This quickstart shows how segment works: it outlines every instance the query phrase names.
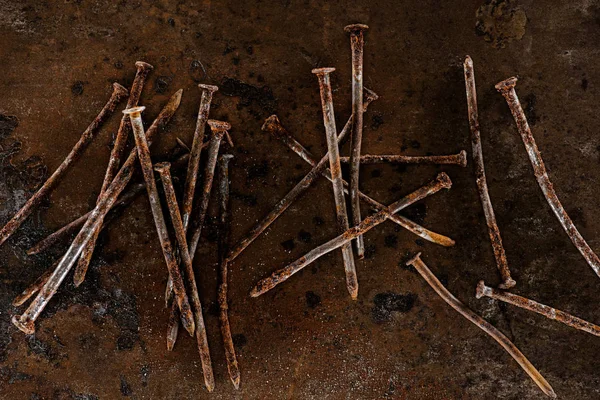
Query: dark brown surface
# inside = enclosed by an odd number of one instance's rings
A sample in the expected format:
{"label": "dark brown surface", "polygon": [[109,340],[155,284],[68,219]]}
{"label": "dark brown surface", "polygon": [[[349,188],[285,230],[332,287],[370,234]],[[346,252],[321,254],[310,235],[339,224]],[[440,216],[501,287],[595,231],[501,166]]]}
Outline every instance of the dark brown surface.
{"label": "dark brown surface", "polygon": [[[135,76],[129,66],[139,59],[156,66],[140,99],[150,123],[171,94],[181,87],[185,89],[181,107],[153,150],[156,160],[165,160],[178,135],[190,146],[200,97],[197,82],[218,84],[210,117],[230,121],[235,131],[231,177],[232,244],[238,241],[310,169],[294,153],[259,129],[267,116],[277,113],[285,125],[317,158],[327,151],[313,67],[336,66],[333,84],[337,123],[340,128],[350,114],[350,54],[344,26],[358,21],[370,25],[365,56],[365,83],[382,97],[365,112],[363,154],[451,154],[470,146],[462,62],[468,53],[476,64],[482,142],[491,197],[518,293],[599,324],[599,280],[564,233],[542,195],[504,99],[492,88],[498,81],[519,73],[518,93],[559,198],[592,249],[600,249],[600,221],[597,202],[600,171],[596,82],[600,81],[596,48],[600,35],[600,7],[591,2],[462,2],[382,1],[356,3],[267,2],[260,4],[200,2],[193,5],[146,2],[0,2],[0,49],[3,62],[0,104],[0,222],[6,222],[43,181],[44,169],[52,173],[105,102],[114,80],[128,87]],[[356,303],[346,293],[340,254],[328,255],[273,292],[253,300],[247,295],[256,281],[336,235],[330,182],[322,178],[229,267],[229,316],[242,377],[241,398],[543,399],[543,395],[502,349],[443,303],[416,273],[403,267],[408,255],[422,250],[434,272],[455,296],[504,332],[538,369],[563,399],[598,399],[598,338],[526,311],[473,296],[480,278],[493,287],[500,283],[471,167],[364,165],[361,169],[362,191],[385,205],[423,185],[438,171],[447,171],[454,187],[409,208],[404,215],[457,241],[451,249],[426,243],[391,223],[382,224],[365,235],[367,257],[356,266],[362,289]],[[64,248],[27,258],[27,247],[94,206],[108,160],[110,136],[118,128],[119,118],[114,116],[51,196],[49,206],[38,209],[0,251],[0,397],[8,399],[135,398],[232,398],[218,324],[215,223],[208,218],[196,260],[216,380],[215,393],[206,393],[194,340],[182,334],[173,352],[165,351],[165,327],[170,310],[164,308],[163,291],[167,277],[147,198],[140,197],[103,233],[86,281],[77,290],[67,281],[39,319],[36,336],[28,338],[10,324],[11,300],[50,266]]]}

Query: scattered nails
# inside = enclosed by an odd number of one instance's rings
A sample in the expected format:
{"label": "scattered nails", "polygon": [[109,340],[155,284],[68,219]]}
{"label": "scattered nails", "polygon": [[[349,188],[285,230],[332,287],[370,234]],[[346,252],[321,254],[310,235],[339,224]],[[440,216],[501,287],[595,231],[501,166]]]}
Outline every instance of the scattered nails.
{"label": "scattered nails", "polygon": [[473,157],[476,179],[476,183],[488,228],[488,231],[494,254],[497,266],[502,278],[502,283],[498,286],[505,289],[513,287],[516,283],[512,278],[509,268],[499,229],[496,220],[495,215],[488,190],[483,158],[478,116],[477,97],[474,71],[472,59],[467,55],[464,64],[464,72],[468,110],[468,116],[470,128]]}
{"label": "scattered nails", "polygon": [[[308,150],[297,141],[283,126],[276,115],[272,115],[267,119],[263,125],[262,130],[271,133],[277,138],[281,140],[293,151],[306,161],[310,165],[314,167],[318,164]],[[400,215],[394,214],[389,219],[401,226],[424,239],[437,244],[447,247],[452,247],[455,243],[452,239],[429,230]],[[380,211],[387,207],[359,191],[359,197],[368,204],[376,211]],[[456,158],[460,165],[462,165],[462,161],[466,162],[466,152],[462,151]],[[331,181],[331,174],[329,169],[319,169],[320,173]],[[344,191],[348,195],[348,182],[342,181],[344,185]],[[453,156],[430,156],[433,157],[455,157]],[[377,156],[360,156],[363,157],[379,157]],[[345,157],[340,157],[341,162]]]}
{"label": "scattered nails", "polygon": [[494,289],[485,285],[482,279],[478,284],[476,291],[476,298],[480,298],[484,296],[511,304],[516,306],[542,315],[550,319],[558,321],[573,328],[584,331],[596,336],[600,336],[600,326],[591,323],[557,309],[544,305],[533,300],[504,291]]}
{"label": "scattered nails", "polygon": [[535,176],[542,191],[549,205],[573,243],[583,256],[595,273],[600,277],[600,260],[581,235],[564,209],[557,196],[552,184],[549,179],[545,166],[516,93],[515,89],[517,78],[513,77],[498,83],[495,87],[505,98],[512,114],[514,118],[534,171]]}
{"label": "scattered nails", "polygon": [[181,312],[182,320],[186,329],[190,335],[194,335],[195,327],[194,318],[190,306],[181,274],[175,257],[162,211],[154,176],[149,147],[144,131],[141,114],[145,107],[136,107],[124,111],[125,114],[129,115],[135,139],[138,156],[146,185],[151,208],[166,264],[173,283],[173,288],[178,305]]}
{"label": "scattered nails", "polygon": [[[183,224],[174,189],[171,176],[169,163],[159,163],[153,167],[160,175],[163,185],[168,208],[171,219],[172,225],[174,229],[179,250],[188,280],[188,285],[195,318],[197,344],[201,360],[206,388],[211,393],[214,389],[215,384],[210,353],[203,314],[202,305],[199,297],[197,285],[190,255],[186,239],[185,229]],[[174,290],[177,285],[175,276],[171,274],[172,279],[174,286]],[[177,313],[171,315],[171,318],[176,317]],[[176,339],[176,333],[175,337],[170,339]],[[173,323],[178,322],[177,319]]]}
{"label": "scattered nails", "polygon": [[[321,171],[325,168],[329,159],[327,153],[319,162],[286,196],[275,205],[274,209],[247,233],[229,253],[228,260],[232,261],[236,258],[263,232],[298,198],[307,190],[318,177]],[[352,118],[351,116],[338,136],[337,141],[339,144],[347,137],[351,129]],[[365,87],[365,100],[363,104],[365,110],[370,103],[379,97],[373,92]]]}
{"label": "scattered nails", "polygon": [[274,272],[270,277],[260,280],[251,292],[251,297],[258,297],[286,280],[317,259],[349,242],[359,235],[364,233],[388,219],[392,215],[414,203],[445,188],[450,188],[452,183],[448,175],[442,172],[431,182],[411,193],[375,214],[369,216],[362,221],[359,225],[352,228],[335,238],[315,248],[284,268]]}
{"label": "scattered nails", "polygon": [[[324,123],[326,134],[330,169],[331,173],[337,220],[339,233],[349,230],[349,224],[342,180],[341,166],[339,158],[339,149],[337,139],[337,133],[330,80],[330,73],[336,70],[333,68],[321,68],[312,70],[313,74],[317,75],[319,82],[323,116]],[[342,254],[346,276],[346,286],[353,300],[358,298],[358,282],[351,243],[341,245]],[[362,235],[357,236],[357,249],[363,248],[364,254],[364,244],[361,244]],[[358,218],[360,223],[360,214]]]}
{"label": "scattered nails", "polygon": [[41,187],[6,224],[0,231],[0,246],[16,231],[31,213],[52,190],[56,187],[71,165],[79,159],[84,151],[94,138],[98,132],[101,126],[113,113],[120,101],[128,96],[128,91],[122,86],[117,83],[113,83],[113,90],[109,99],[100,112],[93,121],[82,134],[80,138],[65,159]]}
{"label": "scattered nails", "polygon": [[421,253],[418,253],[415,257],[408,261],[405,265],[413,266],[417,271],[442,299],[464,317],[481,329],[496,341],[518,362],[521,367],[531,378],[545,394],[552,398],[556,398],[556,395],[551,386],[539,372],[510,340],[505,335],[492,325],[477,314],[467,307],[448,291],[420,258]]}

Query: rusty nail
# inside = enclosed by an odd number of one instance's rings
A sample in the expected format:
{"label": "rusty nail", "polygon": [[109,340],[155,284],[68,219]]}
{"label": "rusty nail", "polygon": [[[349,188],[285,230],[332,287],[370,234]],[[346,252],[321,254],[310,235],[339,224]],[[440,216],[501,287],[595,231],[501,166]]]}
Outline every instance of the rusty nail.
{"label": "rusty nail", "polygon": [[176,302],[172,302],[170,312],[168,323],[167,332],[167,350],[172,351],[175,345],[178,336],[180,316],[179,309]]}
{"label": "rusty nail", "polygon": [[557,196],[552,184],[549,179],[544,163],[538,149],[524,113],[514,88],[517,81],[517,77],[512,77],[501,82],[496,85],[496,89],[503,95],[507,102],[514,119],[532,165],[536,179],[548,203],[567,234],[573,243],[596,274],[600,277],[600,260],[581,235],[564,209]]}
{"label": "rusty nail", "polygon": [[546,395],[553,398],[557,397],[551,386],[539,372],[510,340],[505,335],[492,325],[477,314],[467,307],[448,291],[420,258],[421,253],[419,253],[405,264],[413,266],[417,271],[442,299],[464,317],[482,330],[491,337],[505,349]]}
{"label": "rusty nail", "polygon": [[[191,301],[194,312],[196,331],[196,337],[202,365],[205,383],[208,391],[212,392],[215,385],[205,324],[203,316],[202,305],[199,297],[197,285],[190,255],[186,239],[186,235],[174,189],[171,176],[169,163],[159,163],[153,167],[159,173],[163,185],[168,208],[175,233],[180,255],[182,259],[188,281],[188,286],[191,293]],[[171,274],[175,290],[177,277]]]}
{"label": "rusty nail", "polygon": [[284,268],[276,271],[270,276],[258,282],[254,289],[250,292],[252,297],[257,297],[263,294],[289,278],[314,261],[324,255],[348,243],[360,234],[363,234],[388,219],[392,215],[414,203],[445,188],[450,188],[452,183],[448,175],[442,172],[436,176],[434,180],[378,212],[367,217],[358,225],[349,229],[335,238],[315,248]]}
{"label": "rusty nail", "polygon": [[[94,235],[96,230],[101,229],[103,220],[132,177],[137,159],[137,151],[133,149],[101,200],[97,205],[61,260],[36,297],[24,313],[20,316],[13,316],[12,321],[20,330],[27,334],[33,334],[35,330],[35,321],[39,316],[53,296],[81,253],[84,245]],[[148,130],[147,137],[149,142],[159,129],[163,129],[179,106],[183,90],[179,90],[172,97]]]}
{"label": "rusty nail", "polygon": [[496,264],[502,278],[502,282],[499,287],[507,289],[513,287],[516,283],[511,276],[502,240],[489,194],[485,172],[482,149],[478,117],[478,111],[475,78],[472,59],[467,55],[464,64],[464,73],[469,122],[477,188],[487,224]]}
{"label": "rusty nail", "polygon": [[600,326],[591,323],[562,311],[537,302],[533,300],[504,291],[494,289],[485,285],[484,281],[480,280],[476,289],[476,298],[480,298],[484,296],[514,305],[520,308],[528,310],[542,315],[552,320],[555,320],[576,329],[581,330],[596,336],[600,336]]}
{"label": "rusty nail", "polygon": [[124,111],[125,114],[129,115],[135,139],[138,156],[144,179],[157,232],[161,245],[169,273],[173,281],[173,288],[177,302],[181,311],[182,319],[184,326],[190,335],[194,335],[195,327],[194,318],[189,303],[182,277],[176,260],[171,242],[169,237],[166,223],[163,215],[154,177],[153,168],[149,148],[144,131],[141,114],[145,107],[135,107]]}
{"label": "rusty nail", "polygon": [[[98,199],[100,199],[112,181],[119,168],[131,129],[131,125],[126,115],[123,115],[121,120],[110,156],[104,179]],[[130,92],[126,108],[133,108],[138,104],[145,81],[149,73],[153,70],[153,66],[142,61],[137,61],[135,64],[137,71]],[[93,238],[88,241],[81,254],[74,273],[74,281],[76,288],[84,281],[93,254],[100,230],[97,230]]]}
{"label": "rusty nail", "polygon": [[[359,190],[359,173],[361,148],[363,128],[363,63],[364,41],[364,33],[369,27],[363,24],[353,24],[345,27],[344,31],[350,34],[351,49],[352,55],[352,108],[353,128],[350,140],[350,197],[352,220],[354,226],[358,225],[361,221]],[[364,240],[362,236],[358,236],[356,243],[357,257],[364,258]]]}
{"label": "rusty nail", "polygon": [[211,192],[218,153],[221,141],[225,132],[232,128],[228,122],[213,120],[208,120],[208,125],[210,126],[212,135],[208,149],[208,158],[205,168],[203,189],[198,208],[195,216],[194,227],[189,244],[189,248],[190,256],[193,260],[200,238]]}
{"label": "rusty nail", "polygon": [[[314,167],[318,164],[308,150],[297,141],[283,126],[276,115],[271,115],[262,126],[262,130],[272,133],[275,137],[281,140],[293,151],[306,161],[310,165]],[[452,239],[429,230],[400,215],[393,214],[390,218],[390,220],[428,241],[447,247],[452,247],[455,243]],[[359,191],[359,197],[368,204],[376,211],[383,210],[386,206],[380,203]],[[462,151],[458,156],[456,161],[461,165],[466,162],[466,152]],[[331,181],[331,174],[329,169],[320,169],[320,173]],[[345,193],[348,194],[348,183],[343,179]],[[450,161],[446,158],[454,157],[456,156],[431,156],[434,157],[445,157],[445,161]],[[347,157],[340,157],[340,161],[347,160]],[[380,157],[378,156],[360,156],[363,157]],[[416,157],[409,157],[412,159]]]}
{"label": "rusty nail", "polygon": [[78,141],[67,156],[59,166],[40,188],[6,224],[0,231],[0,245],[4,243],[21,225],[25,220],[47,195],[49,195],[58,184],[71,165],[79,159],[85,150],[97,134],[101,126],[113,113],[116,107],[121,100],[128,96],[128,91],[124,87],[117,83],[113,83],[113,90],[109,99],[100,112],[93,121],[82,134]]}
{"label": "rusty nail", "polygon": [[218,86],[199,84],[198,86],[202,91],[196,125],[193,137],[192,149],[190,155],[184,189],[184,197],[182,205],[182,216],[184,228],[187,230],[189,225],[189,219],[191,215],[194,196],[198,173],[202,146],[203,146],[205,126],[208,119],[213,93],[218,91]]}
{"label": "rusty nail", "polygon": [[219,316],[220,328],[223,340],[228,372],[235,389],[239,389],[240,381],[241,377],[239,369],[231,332],[228,313],[228,271],[227,250],[229,235],[229,212],[228,208],[229,198],[229,168],[228,164],[233,157],[231,154],[224,154],[219,159],[219,174],[218,183],[220,204],[219,239],[218,243],[219,247],[220,281],[218,292],[218,300],[220,311]]}
{"label": "rusty nail", "polygon": [[[319,68],[311,70],[313,74],[317,75],[319,82],[323,116],[328,148],[329,164],[332,178],[332,182],[338,228],[339,233],[349,230],[349,224],[343,187],[337,135],[330,80],[329,74],[335,70],[335,68]],[[358,298],[358,282],[351,244],[347,243],[341,246],[342,253],[346,277],[346,286],[353,300]],[[357,250],[364,246],[361,241],[362,235],[357,236]]]}
{"label": "rusty nail", "polygon": [[[466,151],[463,150],[456,154],[436,156],[415,156],[393,155],[361,155],[359,158],[361,164],[395,163],[408,164],[422,164],[445,165],[457,165],[465,168],[467,164]],[[350,163],[350,157],[340,157],[340,163]]]}
{"label": "rusty nail", "polygon": [[[325,168],[329,160],[328,154],[325,154],[319,162],[285,197],[276,204],[272,211],[268,214],[251,229],[238,243],[229,253],[228,261],[232,261],[236,258],[263,232],[298,198],[306,191],[319,176],[321,171]],[[345,139],[350,132],[352,120],[351,116],[338,136],[337,140],[340,144]],[[378,98],[377,94],[365,87],[365,100],[363,104],[366,109],[370,103]]]}

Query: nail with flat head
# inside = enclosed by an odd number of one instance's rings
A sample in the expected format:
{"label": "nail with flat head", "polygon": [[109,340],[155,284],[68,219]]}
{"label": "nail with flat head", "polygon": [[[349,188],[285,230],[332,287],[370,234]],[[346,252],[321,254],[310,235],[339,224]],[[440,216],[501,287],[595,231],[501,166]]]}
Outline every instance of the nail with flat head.
{"label": "nail with flat head", "polygon": [[[377,164],[381,163],[402,164],[442,165],[456,165],[462,167],[467,167],[467,162],[466,151],[463,150],[456,154],[436,156],[415,156],[393,155],[361,155],[359,158],[361,164]],[[350,157],[340,157],[340,163],[350,163]]]}
{"label": "nail with flat head", "polygon": [[33,211],[53,190],[58,184],[69,168],[74,163],[80,158],[84,151],[95,137],[103,123],[112,115],[116,107],[120,101],[128,96],[128,91],[124,87],[117,83],[113,83],[113,90],[109,99],[100,112],[93,121],[82,134],[78,141],[67,156],[59,166],[40,188],[6,224],[0,231],[0,245],[4,243],[21,225]]}
{"label": "nail with flat head", "polygon": [[[137,152],[134,148],[111,184],[94,209],[53,272],[25,312],[20,316],[14,316],[12,322],[25,333],[30,334],[35,331],[34,323],[54,295],[73,266],[88,240],[94,236],[96,230],[101,229],[102,223],[107,214],[115,203],[131,179],[137,160]],[[179,106],[181,98],[182,90],[174,94],[147,132],[148,144],[159,129],[163,129]]]}
{"label": "nail with flat head", "polygon": [[488,227],[488,231],[497,267],[502,278],[501,288],[507,289],[513,287],[516,283],[512,277],[509,268],[499,229],[489,194],[485,172],[482,149],[478,117],[477,97],[473,64],[472,59],[467,55],[464,64],[464,72],[468,110],[468,116],[471,136],[471,140],[477,188]]}
{"label": "nail with flat head", "polygon": [[[267,119],[263,125],[262,130],[271,133],[285,144],[314,168],[317,166],[317,162],[306,148],[299,143],[283,126],[276,115],[272,115]],[[395,214],[389,218],[392,221],[424,239],[437,244],[448,247],[453,246],[455,243],[452,239],[429,230],[417,224],[403,216]],[[382,210],[386,206],[359,191],[359,197],[376,211]],[[327,168],[319,170],[319,173],[331,181],[331,171]],[[456,162],[466,162],[466,152],[462,151]],[[343,179],[344,189],[344,193],[348,196],[348,183]],[[340,156],[340,162],[348,159]],[[376,158],[379,156],[360,156],[363,157],[372,157]],[[453,156],[437,156],[440,157],[455,157]],[[400,157],[408,157],[406,156],[397,156]],[[443,161],[450,161],[446,159]]]}
{"label": "nail with flat head", "polygon": [[200,203],[195,216],[194,227],[189,244],[190,257],[193,259],[199,242],[207,209],[213,182],[215,169],[217,161],[220,144],[225,133],[231,129],[231,125],[225,121],[209,120],[207,122],[211,129],[212,134],[208,150],[208,157],[204,175],[204,182],[202,194],[200,198]]}
{"label": "nail with flat head", "polygon": [[534,312],[544,316],[549,319],[558,321],[573,328],[584,331],[596,336],[600,336],[600,326],[591,323],[562,311],[537,302],[533,300],[504,291],[494,289],[485,285],[482,279],[478,284],[476,291],[476,298],[480,298],[484,296],[514,305],[520,308]]}
{"label": "nail with flat head", "polygon": [[270,276],[258,282],[255,287],[251,292],[251,297],[257,297],[272,289],[277,285],[283,282],[322,256],[350,242],[358,236],[367,232],[374,227],[389,219],[394,214],[414,203],[445,188],[447,189],[451,187],[451,181],[447,174],[441,172],[434,180],[378,212],[367,217],[358,225],[349,229],[337,237],[317,247],[287,266],[275,272]]}
{"label": "nail with flat head", "polygon": [[414,267],[417,271],[442,299],[464,317],[482,330],[491,337],[505,349],[546,395],[552,398],[556,398],[556,394],[548,382],[512,342],[501,332],[496,328],[458,300],[453,294],[448,291],[430,270],[420,257],[422,253],[419,253],[405,264]]}
{"label": "nail with flat head", "polygon": [[191,336],[194,334],[195,328],[194,318],[189,303],[182,277],[175,256],[162,210],[154,177],[153,168],[148,145],[141,117],[141,113],[145,107],[135,107],[131,109],[124,110],[124,113],[129,115],[132,126],[141,167],[144,179],[157,232],[161,245],[169,273],[173,281],[173,288],[181,313],[184,326]]}
{"label": "nail with flat head", "polygon": [[[202,364],[205,382],[208,391],[211,392],[214,388],[214,378],[205,324],[203,316],[202,305],[199,297],[197,285],[190,255],[187,244],[185,230],[178,205],[170,171],[170,163],[159,163],[153,167],[160,175],[163,185],[168,208],[171,219],[172,225],[174,229],[180,255],[183,263],[188,281],[188,287],[190,290],[190,297],[193,308],[196,328],[196,338]],[[174,286],[176,285],[175,278],[172,274]]]}
{"label": "nail with flat head", "polygon": [[[321,175],[321,171],[326,168],[329,159],[328,152],[299,183],[281,200],[277,203],[273,209],[247,233],[229,253],[228,260],[232,261],[236,258],[257,238],[297,199],[304,193],[305,193],[315,180]],[[344,126],[337,138],[338,144],[343,143],[351,129],[352,117],[350,117]],[[373,101],[378,99],[378,95],[365,87],[365,98],[363,103],[364,109]]]}
{"label": "nail with flat head", "polygon": [[[351,49],[352,55],[352,105],[353,129],[350,141],[350,196],[352,219],[354,227],[361,222],[359,190],[359,173],[363,125],[363,64],[364,42],[364,33],[369,27],[363,24],[352,24],[345,27],[344,31],[350,34]],[[364,241],[361,235],[355,243],[358,257],[363,259],[364,255]]]}
{"label": "nail with flat head", "polygon": [[[339,156],[339,149],[337,139],[337,131],[334,112],[331,87],[329,74],[335,70],[335,68],[321,68],[317,69],[313,69],[312,73],[317,75],[319,81],[322,109],[328,148],[329,161],[329,165],[331,173],[334,198],[339,233],[349,230],[349,224],[342,180],[341,167]],[[346,286],[353,300],[358,297],[358,282],[351,244],[343,244],[341,248],[346,276]]]}
{"label": "nail with flat head", "polygon": [[515,90],[517,79],[516,77],[512,77],[497,84],[496,88],[503,96],[506,100],[514,119],[532,165],[536,179],[549,205],[565,231],[573,243],[596,274],[600,277],[600,259],[593,251],[579,232],[566,212],[558,198],[552,184],[549,179],[544,163],[533,136]]}

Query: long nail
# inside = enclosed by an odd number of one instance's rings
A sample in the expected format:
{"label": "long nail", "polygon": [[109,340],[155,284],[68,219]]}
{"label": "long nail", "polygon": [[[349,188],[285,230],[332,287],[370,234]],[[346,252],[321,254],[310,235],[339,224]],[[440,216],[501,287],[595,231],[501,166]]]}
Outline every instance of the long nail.
{"label": "long nail", "polygon": [[217,161],[220,144],[225,132],[232,128],[228,122],[213,120],[207,122],[211,129],[212,134],[208,150],[208,157],[204,175],[204,182],[202,194],[200,198],[200,203],[195,217],[194,226],[189,244],[189,250],[191,258],[193,259],[200,239],[204,221],[208,207],[209,200],[213,182],[215,168]]}
{"label": "long nail", "polygon": [[[108,165],[98,199],[99,199],[111,183],[119,168],[131,129],[131,124],[127,116],[123,114],[120,124],[109,159]],[[149,73],[153,70],[153,66],[142,61],[138,61],[135,63],[137,70],[131,89],[126,108],[129,109],[137,106],[139,101],[144,84]],[[86,245],[78,261],[74,275],[74,283],[77,288],[84,280],[91,260],[100,231],[99,229],[95,235]]]}
{"label": "long nail", "polygon": [[[137,162],[137,151],[133,149],[101,200],[97,205],[61,260],[52,274],[28,308],[21,316],[13,316],[12,321],[18,328],[27,334],[33,334],[35,330],[35,321],[39,316],[53,296],[81,253],[84,245],[94,234],[96,230],[101,229],[103,220],[131,179]],[[173,95],[147,132],[148,144],[156,133],[166,125],[177,109],[181,101],[182,89]]]}
{"label": "long nail", "polygon": [[220,284],[218,290],[218,300],[220,311],[219,315],[220,327],[223,340],[228,372],[235,389],[239,389],[241,377],[239,369],[231,332],[228,314],[228,273],[227,250],[229,235],[229,213],[228,209],[229,197],[229,169],[228,164],[234,155],[226,154],[219,157],[219,176],[218,181],[220,212],[219,231],[219,253],[220,275]]}
{"label": "long nail", "polygon": [[109,99],[100,112],[93,121],[82,134],[80,138],[65,159],[53,173],[44,183],[40,189],[35,193],[0,231],[0,246],[16,231],[31,213],[52,190],[56,187],[71,165],[80,158],[84,151],[95,137],[101,126],[113,113],[116,107],[120,101],[128,96],[128,91],[122,86],[117,83],[113,83],[113,90]]}
{"label": "long nail", "polygon": [[485,172],[482,149],[478,117],[477,95],[476,90],[475,78],[472,59],[467,55],[464,64],[464,73],[468,111],[468,116],[470,129],[473,158],[477,188],[487,224],[490,239],[497,267],[502,278],[502,282],[499,287],[507,289],[513,287],[516,283],[511,276],[502,240],[489,194]]}
{"label": "long nail", "polygon": [[348,243],[360,234],[363,234],[388,219],[392,215],[414,203],[445,188],[451,188],[451,181],[447,174],[441,173],[437,175],[436,179],[399,200],[375,214],[373,214],[364,219],[359,225],[351,228],[339,236],[312,250],[286,267],[275,272],[270,277],[260,280],[251,292],[251,297],[258,297],[283,282],[302,269],[320,257]]}
{"label": "long nail", "polygon": [[[180,256],[181,256],[186,273],[191,300],[194,311],[196,330],[196,337],[202,365],[205,383],[208,391],[212,392],[215,384],[205,324],[203,316],[202,305],[199,297],[197,285],[190,255],[187,243],[185,229],[183,224],[174,189],[170,172],[170,163],[159,163],[153,167],[160,175],[163,185],[168,208],[176,237]],[[175,289],[176,283],[176,277],[171,274]]]}
{"label": "long nail", "polygon": [[[337,131],[334,112],[330,79],[329,74],[335,70],[335,68],[321,68],[312,70],[313,74],[317,75],[319,82],[323,116],[327,142],[330,167],[338,228],[339,233],[349,230],[349,224],[342,180],[341,167],[339,156],[339,149],[337,141]],[[351,244],[349,243],[341,246],[342,253],[346,277],[346,286],[353,300],[358,298],[358,282]],[[361,243],[362,235],[357,236],[357,250],[365,245]]]}
{"label": "long nail", "polygon": [[[265,122],[262,127],[263,131],[269,132],[279,139],[303,159],[311,166],[315,167],[318,164],[308,150],[292,137],[290,133],[283,126],[276,115],[271,115]],[[452,246],[456,243],[452,239],[429,230],[402,216],[395,214],[389,218],[392,221],[424,239],[437,244],[448,247]],[[376,211],[383,210],[386,206],[380,203],[359,191],[359,197],[368,204]],[[331,181],[331,173],[329,169],[321,169],[320,173]],[[466,162],[466,152],[462,151],[457,158],[457,162],[461,163],[462,161]],[[348,183],[343,180],[345,194],[348,194]],[[455,157],[453,156],[436,156],[439,157]],[[345,157],[340,157],[341,162]],[[369,156],[360,156],[363,157],[371,157]]]}
{"label": "long nail", "polygon": [[213,93],[218,91],[218,87],[210,85],[200,84],[198,86],[202,91],[198,114],[193,139],[192,147],[189,160],[184,189],[184,197],[182,205],[182,212],[183,226],[187,231],[192,210],[193,200],[196,186],[202,146],[203,146],[205,126],[208,119]]}
{"label": "long nail", "polygon": [[[378,164],[382,163],[399,164],[417,164],[440,165],[455,165],[463,167],[467,167],[467,162],[466,151],[463,150],[456,154],[436,156],[415,156],[393,155],[361,155],[359,158],[360,164]],[[350,163],[350,157],[340,157],[340,163]]]}
{"label": "long nail", "polygon": [[[66,237],[78,231],[83,225],[88,218],[92,211],[89,211],[46,237],[30,248],[27,252],[28,255],[33,255],[38,254],[52,247]],[[145,184],[137,184],[133,185],[119,197],[117,202],[107,217],[103,227],[109,224],[111,217],[117,214],[113,211],[117,208],[127,207],[137,196],[145,190]]]}
{"label": "long nail", "polygon": [[562,311],[537,302],[533,300],[504,291],[494,289],[485,285],[482,279],[478,284],[476,291],[476,298],[480,298],[484,296],[511,304],[516,306],[542,315],[552,320],[555,320],[576,329],[581,330],[596,336],[600,336],[600,327],[594,324]]}
{"label": "long nail", "polygon": [[497,84],[496,89],[503,95],[507,102],[517,126],[531,163],[538,183],[549,205],[573,243],[596,274],[600,277],[600,260],[581,235],[564,209],[557,196],[552,184],[549,179],[544,163],[538,149],[524,113],[514,88],[518,79],[515,76]]}
{"label": "long nail", "polygon": [[180,309],[184,326],[190,335],[194,335],[195,327],[194,318],[188,300],[184,283],[177,262],[169,236],[167,226],[163,215],[154,177],[153,168],[149,148],[144,131],[141,114],[145,107],[136,107],[134,108],[125,110],[124,113],[129,115],[134,135],[140,163],[149,198],[151,208],[155,223],[156,229],[161,245],[169,273],[173,281],[173,288],[178,305]]}
{"label": "long nail", "polygon": [[[329,159],[327,153],[319,162],[285,197],[276,204],[272,211],[268,214],[246,234],[230,252],[228,258],[229,261],[233,261],[292,204],[298,198],[305,192],[320,175],[320,171],[324,169]],[[345,139],[350,132],[352,120],[351,116],[338,136],[337,140],[339,144]],[[365,87],[365,100],[363,104],[366,109],[370,103],[378,98],[377,94]]]}
{"label": "long nail", "polygon": [[[369,27],[363,24],[353,24],[345,27],[344,31],[350,34],[351,49],[352,55],[352,105],[353,129],[350,141],[350,197],[353,225],[356,226],[361,222],[359,190],[359,172],[363,125],[363,61],[364,33]],[[355,243],[358,257],[363,259],[364,255],[364,239],[360,235]]]}
{"label": "long nail", "polygon": [[464,317],[489,335],[505,349],[546,395],[553,398],[557,397],[550,385],[539,372],[510,340],[505,335],[484,319],[467,307],[448,291],[420,258],[421,253],[418,253],[415,257],[407,262],[406,265],[413,266],[417,271],[442,299]]}

